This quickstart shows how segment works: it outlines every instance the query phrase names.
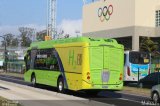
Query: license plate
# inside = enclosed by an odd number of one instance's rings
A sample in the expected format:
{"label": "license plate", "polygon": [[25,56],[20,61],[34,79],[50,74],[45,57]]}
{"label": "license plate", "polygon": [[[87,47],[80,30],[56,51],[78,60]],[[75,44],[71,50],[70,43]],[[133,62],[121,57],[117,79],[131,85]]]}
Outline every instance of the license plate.
{"label": "license plate", "polygon": [[102,85],[104,86],[101,87],[107,89],[109,87],[107,86]]}

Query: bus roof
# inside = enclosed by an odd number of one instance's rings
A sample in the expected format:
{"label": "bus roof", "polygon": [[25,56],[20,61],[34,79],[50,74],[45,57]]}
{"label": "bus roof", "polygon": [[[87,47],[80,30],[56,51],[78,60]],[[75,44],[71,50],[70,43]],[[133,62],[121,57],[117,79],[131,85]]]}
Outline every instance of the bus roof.
{"label": "bus roof", "polygon": [[100,38],[95,38],[83,37],[79,37],[77,38],[69,38],[54,40],[45,41],[33,42],[30,47],[29,49],[33,48],[37,48],[37,47],[42,49],[43,48],[52,48],[55,46],[53,45],[59,44],[74,43],[78,43],[83,42],[90,43],[90,46],[98,44],[98,45],[101,44],[106,44],[106,43],[110,45],[113,45],[120,48],[123,48],[123,45],[118,44],[116,40],[114,39]]}

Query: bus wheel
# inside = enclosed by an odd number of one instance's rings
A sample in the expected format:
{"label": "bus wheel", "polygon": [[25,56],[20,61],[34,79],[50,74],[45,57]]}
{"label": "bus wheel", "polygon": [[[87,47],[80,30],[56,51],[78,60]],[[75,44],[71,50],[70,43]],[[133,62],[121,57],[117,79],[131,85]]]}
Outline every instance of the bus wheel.
{"label": "bus wheel", "polygon": [[64,82],[63,78],[59,78],[58,80],[57,89],[58,87],[58,92],[63,93],[64,93]]}
{"label": "bus wheel", "polygon": [[160,101],[159,96],[157,92],[154,92],[152,95],[152,100],[156,103],[158,103]]}
{"label": "bus wheel", "polygon": [[36,85],[36,79],[35,75],[32,75],[31,80],[32,86],[35,87]]}

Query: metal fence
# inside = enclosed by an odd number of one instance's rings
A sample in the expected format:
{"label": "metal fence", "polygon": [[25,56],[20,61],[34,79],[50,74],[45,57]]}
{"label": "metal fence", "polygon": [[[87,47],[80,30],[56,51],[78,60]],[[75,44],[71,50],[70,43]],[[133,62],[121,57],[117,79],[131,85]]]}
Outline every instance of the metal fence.
{"label": "metal fence", "polygon": [[24,73],[25,64],[24,61],[15,61],[13,62],[7,62],[7,72],[21,73]]}
{"label": "metal fence", "polygon": [[151,62],[151,70],[152,74],[154,72],[160,72],[160,55],[158,56],[152,57]]}
{"label": "metal fence", "polygon": [[5,67],[4,60],[4,51],[4,47],[1,47],[0,50],[0,60],[3,60],[2,62],[3,64],[0,68],[1,70],[4,69],[4,71],[18,73],[23,73],[24,71],[24,57],[25,51],[28,49],[25,47],[7,47],[7,57],[6,64],[7,62],[7,67]]}

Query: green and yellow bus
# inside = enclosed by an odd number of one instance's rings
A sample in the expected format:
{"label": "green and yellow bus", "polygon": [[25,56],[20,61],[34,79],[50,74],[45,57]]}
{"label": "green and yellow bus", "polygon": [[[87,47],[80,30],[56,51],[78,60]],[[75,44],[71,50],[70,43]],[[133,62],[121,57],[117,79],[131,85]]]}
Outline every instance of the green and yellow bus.
{"label": "green and yellow bus", "polygon": [[29,47],[25,56],[26,70],[24,77],[25,81],[32,82],[33,85],[39,84],[43,84],[51,86],[57,87],[59,92],[64,92],[65,89],[74,90],[74,91],[83,90],[89,91],[98,90],[107,90],[105,89],[114,90],[121,90],[123,87],[123,77],[124,55],[124,49],[123,45],[118,44],[116,40],[110,39],[80,37],[78,38],[70,38],[55,40],[36,42],[32,43],[30,47]]}

